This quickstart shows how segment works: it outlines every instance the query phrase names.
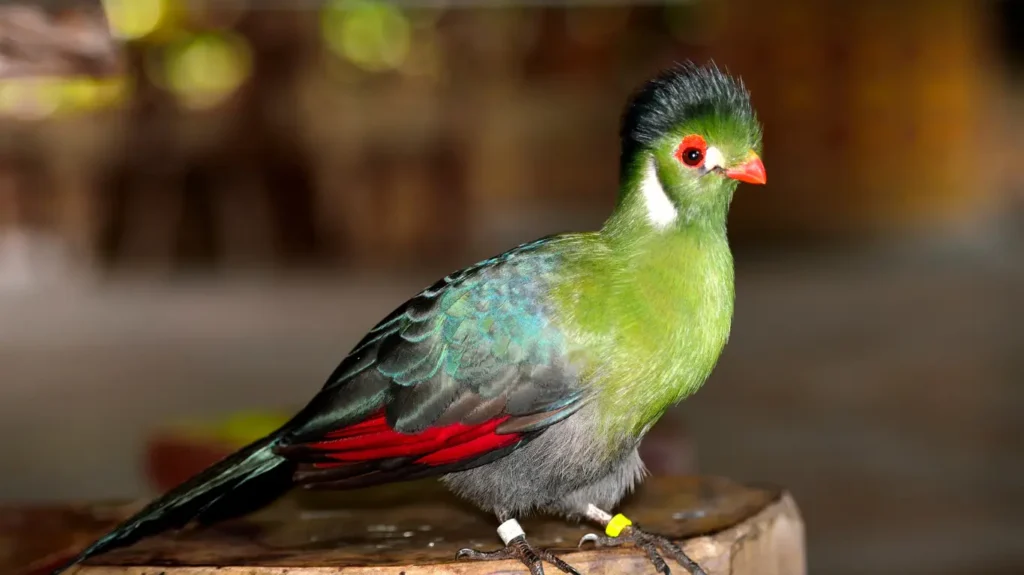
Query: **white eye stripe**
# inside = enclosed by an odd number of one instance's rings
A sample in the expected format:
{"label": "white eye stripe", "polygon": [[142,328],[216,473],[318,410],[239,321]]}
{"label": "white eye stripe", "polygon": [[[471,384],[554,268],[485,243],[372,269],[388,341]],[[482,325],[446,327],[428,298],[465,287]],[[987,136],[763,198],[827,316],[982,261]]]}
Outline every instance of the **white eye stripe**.
{"label": "white eye stripe", "polygon": [[705,155],[705,159],[703,168],[707,171],[710,171],[716,168],[723,168],[725,163],[724,155],[722,153],[717,147],[711,146],[707,148]]}

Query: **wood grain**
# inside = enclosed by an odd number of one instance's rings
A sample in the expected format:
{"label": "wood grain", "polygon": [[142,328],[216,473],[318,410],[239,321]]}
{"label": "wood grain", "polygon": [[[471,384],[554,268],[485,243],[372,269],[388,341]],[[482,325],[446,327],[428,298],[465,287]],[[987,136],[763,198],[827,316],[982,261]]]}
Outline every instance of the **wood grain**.
{"label": "wood grain", "polygon": [[[487,549],[498,546],[493,519],[451,496],[437,482],[425,481],[345,493],[295,492],[274,505],[251,516],[204,528],[192,528],[151,538],[133,546],[100,556],[68,573],[76,575],[286,575],[342,574],[349,575],[391,574],[443,574],[526,573],[517,562],[454,562],[455,551],[464,546]],[[621,510],[644,528],[682,541],[687,552],[704,566],[710,574],[801,575],[805,574],[803,528],[794,500],[777,488],[746,486],[723,478],[652,478]],[[577,550],[575,544],[592,526],[571,524],[553,518],[536,518],[522,521],[530,539],[537,547],[550,547],[586,574],[654,572],[645,555],[632,549]]]}

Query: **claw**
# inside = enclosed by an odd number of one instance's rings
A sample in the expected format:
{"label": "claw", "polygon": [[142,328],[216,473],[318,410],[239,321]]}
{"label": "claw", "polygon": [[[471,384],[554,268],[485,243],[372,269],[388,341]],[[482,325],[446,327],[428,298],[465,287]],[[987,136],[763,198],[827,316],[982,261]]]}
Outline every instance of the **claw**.
{"label": "claw", "polygon": [[540,553],[541,557],[556,567],[561,571],[569,575],[581,575],[577,570],[567,563],[547,550],[542,550]]}
{"label": "claw", "polygon": [[515,559],[527,566],[530,571],[531,575],[544,575],[544,571],[542,561],[546,561],[568,575],[581,575],[577,570],[548,550],[535,550],[529,545],[524,537],[520,536],[510,541],[506,547],[495,551],[485,552],[467,548],[459,550],[456,554],[456,560],[465,558],[483,561],[510,559]]}
{"label": "claw", "polygon": [[629,542],[645,553],[653,564],[657,572],[663,575],[671,575],[671,572],[662,555],[663,554],[673,559],[686,569],[690,575],[708,575],[701,567],[683,552],[681,548],[666,537],[650,534],[632,526],[626,528],[619,537],[603,537],[592,533],[584,536],[580,541],[580,546],[587,542],[592,542],[599,547],[614,547]]}
{"label": "claw", "polygon": [[620,546],[630,539],[616,538],[600,535],[593,533],[589,533],[580,540],[578,547],[582,547],[586,543],[593,543],[597,547],[615,547]]}

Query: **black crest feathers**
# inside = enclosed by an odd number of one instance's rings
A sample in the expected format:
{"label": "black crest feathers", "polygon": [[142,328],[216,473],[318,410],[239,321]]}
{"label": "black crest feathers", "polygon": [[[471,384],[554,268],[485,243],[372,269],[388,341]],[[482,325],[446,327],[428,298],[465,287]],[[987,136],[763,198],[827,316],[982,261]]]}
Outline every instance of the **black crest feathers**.
{"label": "black crest feathers", "polygon": [[659,75],[645,83],[631,98],[623,115],[620,134],[622,151],[621,160],[624,173],[628,163],[642,149],[647,147],[690,118],[715,113],[733,117],[742,122],[756,125],[756,118],[750,100],[750,94],[740,80],[731,77],[722,71],[712,62],[702,67],[688,61],[663,70]]}

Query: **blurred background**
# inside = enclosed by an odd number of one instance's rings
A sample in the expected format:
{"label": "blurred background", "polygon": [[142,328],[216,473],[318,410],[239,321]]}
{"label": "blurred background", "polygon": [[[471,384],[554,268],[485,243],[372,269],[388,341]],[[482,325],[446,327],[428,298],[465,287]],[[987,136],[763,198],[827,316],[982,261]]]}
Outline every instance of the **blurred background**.
{"label": "blurred background", "polygon": [[619,114],[627,96],[639,83],[673,61],[713,59],[745,80],[765,129],[766,187],[740,186],[730,218],[739,287],[732,341],[707,387],[668,415],[643,447],[655,473],[706,473],[781,484],[792,490],[805,515],[812,573],[1013,574],[1024,573],[1024,385],[1024,258],[1024,4],[1018,0],[776,0],[531,2],[458,0],[398,4],[361,0],[295,3],[236,0],[79,0],[0,3],[0,438],[0,501],[117,500],[149,496],[191,472],[187,436],[233,446],[303,405],[362,333],[396,305],[447,272],[543,234],[599,227],[616,195]]}

